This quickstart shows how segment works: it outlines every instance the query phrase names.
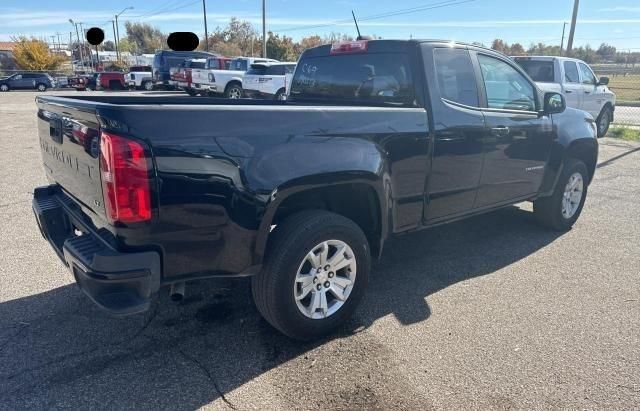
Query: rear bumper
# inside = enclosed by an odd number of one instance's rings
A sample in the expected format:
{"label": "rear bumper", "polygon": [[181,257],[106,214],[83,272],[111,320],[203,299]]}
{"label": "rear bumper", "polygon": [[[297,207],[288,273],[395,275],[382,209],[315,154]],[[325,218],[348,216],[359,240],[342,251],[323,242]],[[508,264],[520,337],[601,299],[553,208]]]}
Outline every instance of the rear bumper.
{"label": "rear bumper", "polygon": [[150,251],[130,253],[119,252],[110,243],[105,233],[90,226],[78,213],[76,204],[56,186],[38,187],[34,192],[32,207],[42,235],[51,245],[63,262],[69,268],[81,290],[96,304],[105,311],[115,315],[129,315],[146,311],[150,306],[151,297],[160,287],[161,270],[160,255],[156,252]]}

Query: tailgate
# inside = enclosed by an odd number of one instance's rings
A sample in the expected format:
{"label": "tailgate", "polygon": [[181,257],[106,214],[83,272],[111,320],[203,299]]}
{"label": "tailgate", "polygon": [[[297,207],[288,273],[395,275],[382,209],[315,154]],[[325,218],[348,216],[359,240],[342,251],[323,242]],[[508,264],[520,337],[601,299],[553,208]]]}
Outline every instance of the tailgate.
{"label": "tailgate", "polygon": [[[39,97],[37,101],[38,105],[38,128],[39,140],[44,168],[49,180],[58,184],[68,193],[86,208],[103,217],[105,213],[99,167],[100,139],[99,123],[95,113],[95,107],[89,102],[51,97]],[[54,105],[52,100],[56,100]]]}

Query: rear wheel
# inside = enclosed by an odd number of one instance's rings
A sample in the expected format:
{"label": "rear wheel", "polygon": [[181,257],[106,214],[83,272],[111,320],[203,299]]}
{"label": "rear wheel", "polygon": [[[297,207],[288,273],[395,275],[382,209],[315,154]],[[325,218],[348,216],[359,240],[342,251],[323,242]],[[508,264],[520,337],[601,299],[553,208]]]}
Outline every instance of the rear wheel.
{"label": "rear wheel", "polygon": [[122,84],[118,81],[110,81],[109,83],[109,87],[111,90],[115,90],[117,91],[122,89]]}
{"label": "rear wheel", "polygon": [[37,88],[38,91],[43,92],[47,90],[47,86],[44,84],[43,83],[39,83],[36,88]]}
{"label": "rear wheel", "polygon": [[153,83],[150,81],[146,81],[142,83],[142,88],[147,91],[152,91],[153,89]]}
{"label": "rear wheel", "polygon": [[605,106],[597,119],[598,136],[599,138],[604,137],[607,135],[611,123],[612,115],[612,111],[610,107]]}
{"label": "rear wheel", "polygon": [[558,231],[564,231],[568,230],[575,224],[581,213],[586,199],[588,186],[588,175],[586,166],[582,161],[575,159],[568,159],[563,169],[562,173],[552,196],[538,199],[534,203],[534,213],[538,221],[545,226]]}
{"label": "rear wheel", "polygon": [[359,226],[345,217],[325,211],[309,211],[293,215],[277,226],[269,245],[267,259],[262,273],[252,279],[252,291],[257,308],[265,319],[281,332],[294,339],[307,340],[318,338],[331,332],[345,322],[354,312],[366,289],[370,266],[370,253],[367,240]]}
{"label": "rear wheel", "polygon": [[228,85],[225,91],[225,97],[231,99],[238,99],[242,98],[243,93],[243,89],[242,88],[239,84],[235,83]]}
{"label": "rear wheel", "polygon": [[286,101],[287,99],[287,97],[285,89],[280,89],[275,96],[275,100],[280,101]]}

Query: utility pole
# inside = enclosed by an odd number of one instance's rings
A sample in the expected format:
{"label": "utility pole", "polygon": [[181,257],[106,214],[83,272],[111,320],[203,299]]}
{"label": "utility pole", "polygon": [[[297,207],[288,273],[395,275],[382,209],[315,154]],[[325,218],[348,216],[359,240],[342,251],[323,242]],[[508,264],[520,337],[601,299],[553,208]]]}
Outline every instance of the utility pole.
{"label": "utility pole", "polygon": [[117,39],[116,35],[116,31],[115,20],[111,20],[112,24],[114,39],[115,49],[117,58],[119,51]]}
{"label": "utility pole", "polygon": [[[115,29],[116,35],[116,49],[119,50],[119,32],[118,17],[125,12],[125,11],[134,9],[134,7],[130,6],[125,8],[121,11],[121,12],[115,15],[115,25],[116,31]],[[119,61],[121,60],[121,56],[119,51],[117,51],[117,60]]]}
{"label": "utility pole", "polygon": [[53,51],[55,52],[57,51],[57,47],[55,41],[55,36],[49,36],[52,40],[53,47]]}
{"label": "utility pole", "polygon": [[577,21],[577,17],[579,8],[579,0],[574,0],[574,6],[571,26],[568,43],[567,48],[567,55],[570,56],[572,52],[573,45],[576,25]]}
{"label": "utility pole", "polygon": [[[82,26],[82,24],[84,24],[85,23],[79,22],[80,29],[81,30],[79,31],[83,33],[81,46],[82,48],[84,47],[86,34]],[[90,47],[88,48],[89,56],[88,54],[89,65],[91,69],[95,71],[94,68],[93,64],[93,60],[91,51]]]}
{"label": "utility pole", "polygon": [[78,23],[74,22],[72,19],[68,19],[70,23],[75,26],[76,34],[77,36],[77,40],[79,51],[81,62],[84,71],[85,64],[83,55],[82,44],[80,41],[80,38],[78,28]]}
{"label": "utility pole", "polygon": [[57,32],[56,33],[58,40],[58,50],[60,53],[61,49],[61,42],[60,37],[61,33]]}
{"label": "utility pole", "polygon": [[70,31],[69,34],[69,41],[67,49],[71,52],[72,50],[72,31]]}
{"label": "utility pole", "polygon": [[263,44],[263,58],[267,58],[267,48],[266,27],[266,0],[262,0],[262,12]]}
{"label": "utility pole", "polygon": [[565,37],[565,33],[567,22],[564,22],[563,27],[562,37],[560,51],[560,56],[563,56],[564,41]]}
{"label": "utility pole", "polygon": [[204,27],[205,31],[205,51],[209,52],[208,37],[207,17],[206,10],[206,0],[204,0],[202,1],[203,7]]}

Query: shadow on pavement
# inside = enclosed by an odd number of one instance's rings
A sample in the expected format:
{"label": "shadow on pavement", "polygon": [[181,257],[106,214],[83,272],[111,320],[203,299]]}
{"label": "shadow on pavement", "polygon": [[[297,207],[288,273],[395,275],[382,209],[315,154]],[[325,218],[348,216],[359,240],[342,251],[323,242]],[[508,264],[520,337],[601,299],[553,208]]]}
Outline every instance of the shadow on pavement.
{"label": "shadow on pavement", "polygon": [[[208,281],[188,286],[186,299],[178,304],[171,303],[164,291],[150,312],[143,316],[121,319],[110,318],[95,309],[74,285],[0,304],[0,405],[9,408],[151,408],[194,409],[219,398],[226,402],[224,395],[271,370],[308,353],[330,340],[355,338],[353,334],[365,329],[384,316],[393,315],[403,324],[412,324],[427,320],[431,314],[428,302],[429,296],[453,284],[497,271],[531,254],[553,242],[560,235],[537,227],[530,212],[511,207],[491,214],[401,237],[388,242],[382,260],[374,264],[368,293],[356,315],[342,331],[327,340],[309,344],[294,342],[279,334],[261,319],[252,303],[249,280]],[[289,383],[310,378],[309,373],[291,373]],[[353,366],[347,372],[359,372]],[[344,400],[334,405],[344,406]]]}

